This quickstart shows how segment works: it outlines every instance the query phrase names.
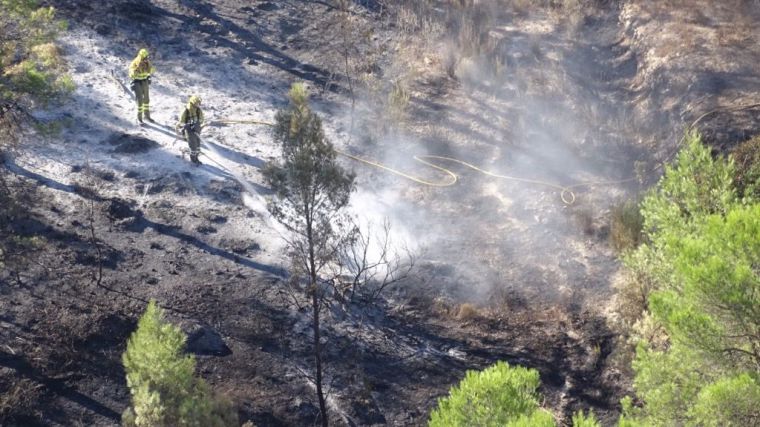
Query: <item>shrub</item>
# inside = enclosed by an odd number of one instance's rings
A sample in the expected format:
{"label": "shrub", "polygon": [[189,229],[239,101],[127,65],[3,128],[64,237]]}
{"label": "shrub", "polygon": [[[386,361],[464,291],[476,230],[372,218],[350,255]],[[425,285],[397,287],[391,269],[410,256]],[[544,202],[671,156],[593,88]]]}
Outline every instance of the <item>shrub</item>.
{"label": "shrub", "polygon": [[[482,371],[467,371],[465,378],[456,386],[451,389],[448,397],[439,399],[438,406],[430,415],[429,427],[463,427],[467,426],[492,427],[556,427],[557,423],[551,413],[539,407],[537,389],[539,385],[539,373],[535,370],[517,366],[511,366],[505,362],[497,362],[496,364]],[[572,427],[600,427],[600,425],[591,411],[586,415],[580,411],[572,416]]]}
{"label": "shrub", "polygon": [[638,202],[634,200],[628,200],[613,207],[611,211],[610,232],[610,241],[613,248],[619,253],[625,252],[627,250],[634,249],[641,243],[643,236],[643,217],[639,208]]}
{"label": "shrub", "polygon": [[760,200],[760,135],[745,142],[740,145],[734,150],[732,154],[736,167],[734,183],[740,196],[751,198],[756,201]]}
{"label": "shrub", "polygon": [[499,362],[483,371],[468,371],[459,385],[452,388],[448,396],[439,400],[438,406],[431,414],[429,422],[430,427],[481,426],[505,426],[511,421],[516,421],[522,416],[530,416],[539,409],[536,390],[539,385],[539,373],[535,370],[518,366],[514,367],[505,362]]}
{"label": "shrub", "polygon": [[[725,213],[737,202],[736,193],[733,186],[734,166],[732,162],[722,158],[714,159],[708,147],[704,146],[698,133],[688,133],[686,137],[686,144],[678,155],[674,166],[666,166],[664,175],[655,188],[640,203],[640,214],[644,233],[639,240],[648,242],[624,254],[622,260],[626,268],[624,273],[625,277],[618,289],[618,312],[629,325],[637,321],[643,311],[648,308],[650,293],[673,280],[674,276],[672,259],[662,253],[663,240],[666,235],[689,234],[706,215]],[[634,223],[639,220],[630,212],[628,221]]]}
{"label": "shrub", "polygon": [[697,134],[688,134],[688,143],[681,151],[674,167],[668,167],[655,190],[644,199],[642,206],[647,242],[624,257],[626,267],[643,279],[633,283],[646,284],[646,314],[634,324],[633,331],[639,338],[633,367],[635,372],[634,389],[643,406],[634,409],[630,399],[624,402],[624,415],[619,425],[752,425],[758,418],[757,402],[760,395],[757,370],[760,364],[757,305],[760,283],[757,267],[760,263],[760,204],[738,200],[734,186],[734,161],[711,156],[708,148],[702,145]]}
{"label": "shrub", "polygon": [[410,102],[411,96],[401,80],[400,79],[395,81],[388,95],[387,106],[387,112],[390,120],[394,123],[398,123],[404,120]]}
{"label": "shrub", "polygon": [[583,411],[579,411],[573,415],[572,419],[573,427],[601,427],[601,425],[596,418],[592,410],[586,415]]}
{"label": "shrub", "polygon": [[472,320],[478,318],[480,314],[477,308],[472,304],[468,303],[464,303],[459,306],[457,313],[457,317],[459,320],[466,321]]}
{"label": "shrub", "polygon": [[58,35],[67,28],[66,22],[55,19],[55,9],[51,7],[38,8],[38,2],[34,0],[0,0],[0,9],[4,10],[0,18],[0,95],[7,100],[39,102],[44,104],[63,98],[73,90],[73,81],[64,74],[64,62],[55,41]]}
{"label": "shrub", "polygon": [[164,320],[163,310],[152,300],[139,321],[137,329],[128,340],[127,348],[123,356],[128,386],[132,397],[132,407],[127,409],[123,415],[123,425],[128,426],[149,427],[176,426],[228,426],[237,425],[236,417],[229,404],[213,396],[207,384],[194,376],[195,366],[195,358],[184,353],[186,337],[180,329]]}

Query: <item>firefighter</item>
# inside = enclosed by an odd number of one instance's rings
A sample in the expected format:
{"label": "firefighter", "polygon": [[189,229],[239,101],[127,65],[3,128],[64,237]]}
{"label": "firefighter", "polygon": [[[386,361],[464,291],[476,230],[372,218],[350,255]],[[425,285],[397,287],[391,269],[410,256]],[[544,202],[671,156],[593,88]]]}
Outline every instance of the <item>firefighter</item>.
{"label": "firefighter", "polygon": [[200,136],[201,130],[204,124],[204,114],[200,107],[201,103],[201,98],[193,94],[189,99],[180,116],[179,122],[176,127],[177,132],[182,134],[188,143],[190,150],[190,158],[193,163],[199,165],[201,164],[198,158],[200,151]]}
{"label": "firefighter", "polygon": [[149,58],[149,52],[145,49],[140,49],[136,57],[131,63],[129,67],[129,77],[132,81],[131,87],[136,96],[137,108],[138,112],[137,117],[138,124],[143,124],[143,119],[152,123],[154,122],[150,115],[150,109],[149,86],[151,82],[151,75],[155,70],[151,65]]}

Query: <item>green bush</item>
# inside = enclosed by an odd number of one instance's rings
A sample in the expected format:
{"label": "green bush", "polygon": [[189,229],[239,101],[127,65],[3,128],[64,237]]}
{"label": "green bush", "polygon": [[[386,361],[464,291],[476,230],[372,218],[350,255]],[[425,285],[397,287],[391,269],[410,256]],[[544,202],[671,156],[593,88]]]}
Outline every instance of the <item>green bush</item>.
{"label": "green bush", "polygon": [[[622,258],[625,269],[626,279],[618,291],[620,314],[630,322],[635,322],[648,307],[650,292],[676,280],[672,259],[662,253],[664,236],[689,234],[707,214],[725,214],[738,200],[733,184],[734,162],[721,158],[713,158],[708,147],[702,145],[700,134],[692,132],[686,135],[684,147],[679,153],[673,166],[667,166],[656,188],[649,192],[640,204],[640,214],[644,233],[639,239],[647,242],[630,251],[625,252]],[[632,224],[639,220],[634,213],[628,212]]]}
{"label": "green bush", "polygon": [[751,198],[756,201],[760,201],[760,135],[745,142],[737,147],[732,154],[736,165],[736,169],[734,183],[740,195],[744,197]]}
{"label": "green bush", "polygon": [[708,148],[702,145],[697,134],[690,134],[674,166],[668,168],[656,187],[642,202],[646,242],[622,258],[638,290],[629,292],[640,303],[644,297],[646,304],[640,309],[648,314],[639,320],[639,340],[633,367],[635,374],[633,388],[644,406],[634,407],[629,398],[623,402],[624,411],[620,426],[657,425],[714,425],[739,426],[755,424],[760,416],[758,370],[760,363],[760,317],[758,313],[760,284],[760,204],[738,198],[734,186],[735,169],[732,159],[712,158]]}
{"label": "green bush", "polygon": [[596,418],[592,410],[588,412],[590,413],[586,414],[582,411],[579,411],[573,415],[572,419],[572,423],[573,427],[601,427],[601,425]]}
{"label": "green bush", "polygon": [[195,357],[184,354],[186,335],[177,327],[163,320],[163,309],[158,307],[155,301],[151,301],[138,323],[138,328],[129,339],[123,358],[128,387],[132,396],[132,406],[125,411],[122,422],[126,426],[151,427],[190,426],[207,427],[237,426],[237,419],[229,404],[214,396],[207,384],[194,376],[195,366]]}
{"label": "green bush", "polygon": [[[516,366],[511,366],[505,362],[498,363],[482,371],[467,371],[464,379],[450,390],[448,397],[439,399],[437,408],[432,411],[428,426],[433,427],[467,427],[471,426],[488,427],[556,427],[557,424],[552,414],[539,406],[537,389],[540,383],[537,370]],[[577,427],[600,427],[600,425],[591,411],[586,415],[581,411],[572,416],[572,426]]]}
{"label": "green bush", "polygon": [[529,416],[539,409],[537,390],[539,383],[539,373],[535,370],[517,366],[513,367],[505,362],[500,362],[482,371],[468,371],[459,385],[452,388],[448,397],[439,400],[438,407],[431,414],[429,423],[431,427],[478,426],[504,426],[524,415]]}

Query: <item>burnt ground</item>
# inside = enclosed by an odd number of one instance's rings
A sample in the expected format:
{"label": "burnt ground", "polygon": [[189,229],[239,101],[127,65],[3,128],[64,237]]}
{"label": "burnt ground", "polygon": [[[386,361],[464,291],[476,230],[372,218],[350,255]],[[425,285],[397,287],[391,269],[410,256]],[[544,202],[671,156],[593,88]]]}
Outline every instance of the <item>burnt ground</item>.
{"label": "burnt ground", "polygon": [[[339,141],[347,139],[348,82],[342,77],[338,12],[326,2],[276,1],[108,1],[87,3],[59,0],[52,2],[71,23],[76,40],[68,42],[74,73],[81,83],[75,102],[91,122],[75,126],[56,141],[34,141],[6,164],[14,184],[32,186],[36,192],[28,214],[12,223],[17,234],[38,239],[28,263],[3,271],[0,328],[0,419],[4,425],[116,425],[129,400],[120,357],[147,301],[155,298],[190,335],[189,349],[197,354],[200,375],[237,404],[241,419],[261,426],[310,425],[316,420],[316,398],[305,373],[310,371],[308,313],[298,308],[286,291],[281,248],[262,213],[244,207],[244,190],[230,171],[207,164],[203,177],[176,158],[171,137],[135,130],[114,110],[122,100],[102,96],[109,86],[98,67],[111,67],[110,56],[126,60],[145,43],[167,70],[156,93],[178,97],[207,84],[215,90],[209,110],[216,115],[241,103],[240,114],[277,109],[290,82],[299,79],[309,82],[328,126]],[[657,176],[657,163],[671,154],[684,125],[717,107],[757,99],[758,30],[736,18],[757,16],[752,2],[656,5],[635,1],[606,4],[569,23],[550,13],[504,12],[488,23],[495,52],[505,55],[506,80],[484,75],[476,57],[447,75],[444,56],[419,30],[436,29],[432,22],[390,15],[381,2],[359,1],[352,8],[354,34],[368,34],[356,48],[357,82],[381,81],[380,90],[361,92],[358,128],[373,128],[376,99],[386,99],[389,81],[403,79],[411,95],[404,126],[370,138],[355,138],[351,151],[407,165],[405,157],[386,156],[389,146],[459,157],[491,168],[524,174],[567,185],[582,181],[628,179],[635,160],[649,164],[649,181]],[[498,181],[475,188],[476,175],[460,171],[464,184],[446,192],[412,186],[370,170],[357,168],[365,199],[389,191],[400,194],[386,215],[423,235],[428,249],[413,280],[376,303],[331,308],[325,328],[331,420],[344,425],[423,425],[437,400],[470,369],[481,369],[500,359],[540,370],[546,406],[566,423],[574,410],[593,409],[608,426],[615,421],[629,380],[610,360],[615,336],[602,309],[612,295],[608,282],[618,266],[606,241],[606,208],[637,188],[629,183],[579,193],[579,203],[569,208],[557,202],[558,192]],[[703,127],[714,146],[727,149],[756,131],[755,111],[712,114]],[[261,152],[237,144],[221,130],[211,134],[222,157],[256,168],[273,156],[261,133],[253,135]],[[473,301],[477,308],[467,315],[459,306]],[[256,185],[256,171],[244,176]]]}
{"label": "burnt ground", "polygon": [[[252,248],[232,245],[221,249],[205,244],[193,231],[157,218],[154,209],[135,210],[117,199],[94,201],[67,193],[58,196],[71,209],[63,213],[59,204],[39,203],[30,219],[19,225],[19,232],[45,236],[45,248],[35,253],[35,265],[4,284],[3,333],[7,339],[2,354],[4,395],[19,395],[15,408],[8,408],[7,425],[116,425],[128,399],[120,357],[148,298],[160,300],[174,322],[196,325],[219,334],[224,341],[189,342],[198,355],[200,374],[239,405],[241,420],[251,419],[258,425],[303,425],[312,423],[316,414],[313,393],[300,372],[308,369],[309,356],[307,312],[297,310],[282,291],[283,284],[276,269],[250,263],[242,254]],[[454,309],[421,296],[408,298],[403,304],[384,303],[377,307],[354,306],[349,314],[336,312],[326,329],[327,361],[335,419],[357,424],[417,425],[423,423],[436,399],[468,369],[483,368],[500,359],[536,368],[541,372],[548,404],[564,417],[577,407],[595,407],[601,415],[614,408],[619,391],[617,374],[599,370],[611,350],[613,336],[601,318],[583,310],[570,315],[555,308],[538,309],[512,297],[499,309],[461,320]],[[98,246],[103,253],[104,280],[97,286],[97,253],[88,232],[90,203],[94,203]],[[209,228],[221,220],[213,217],[203,223]]]}

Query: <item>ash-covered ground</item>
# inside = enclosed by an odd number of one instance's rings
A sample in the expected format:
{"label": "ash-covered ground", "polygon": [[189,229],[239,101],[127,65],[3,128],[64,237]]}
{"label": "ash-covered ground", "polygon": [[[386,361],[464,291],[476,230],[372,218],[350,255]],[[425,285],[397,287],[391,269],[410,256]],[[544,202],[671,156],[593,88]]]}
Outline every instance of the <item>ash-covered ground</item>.
{"label": "ash-covered ground", "polygon": [[[610,362],[614,338],[605,316],[617,263],[607,241],[609,206],[650,184],[675,148],[683,127],[709,110],[758,98],[758,5],[752,2],[671,2],[661,5],[643,1],[605,2],[583,11],[520,10],[482,1],[483,14],[468,15],[441,2],[425,7],[369,1],[355,1],[347,15],[327,2],[279,1],[55,1],[51,2],[71,24],[63,47],[78,89],[66,107],[37,112],[38,117],[68,124],[59,137],[30,139],[7,164],[19,182],[35,187],[37,203],[19,230],[48,239],[32,268],[4,279],[0,330],[6,345],[0,351],[0,391],[24,394],[24,408],[6,412],[8,425],[117,425],[129,398],[119,357],[148,299],[157,299],[190,335],[190,350],[198,354],[201,375],[238,405],[241,420],[261,426],[313,424],[317,410],[313,388],[304,372],[311,370],[308,314],[294,305],[284,285],[287,264],[280,232],[267,213],[261,168],[278,153],[267,127],[251,125],[212,126],[204,134],[204,166],[194,167],[180,155],[185,144],[170,131],[188,95],[200,94],[208,118],[272,120],[292,81],[307,81],[331,141],[341,150],[435,182],[446,176],[413,160],[416,154],[457,158],[491,172],[540,182],[495,178],[452,162],[440,164],[460,176],[456,186],[433,188],[346,158],[345,165],[359,175],[353,210],[361,220],[390,220],[395,238],[418,252],[414,276],[388,291],[376,306],[337,307],[325,313],[326,364],[331,420],[338,425],[424,425],[436,401],[469,370],[503,360],[539,369],[547,406],[563,421],[577,409],[593,409],[607,425],[615,421],[627,384],[626,373]],[[141,46],[150,48],[156,68],[150,102],[157,125],[136,127],[133,100],[109,75],[125,81],[127,64]],[[713,145],[727,148],[753,130],[753,112],[727,116],[716,113],[703,122]],[[477,49],[450,28],[450,22],[479,24]],[[558,187],[577,185],[574,204],[563,203]],[[476,314],[462,316],[462,303],[475,303]],[[103,259],[104,273],[98,285],[97,260]]]}

